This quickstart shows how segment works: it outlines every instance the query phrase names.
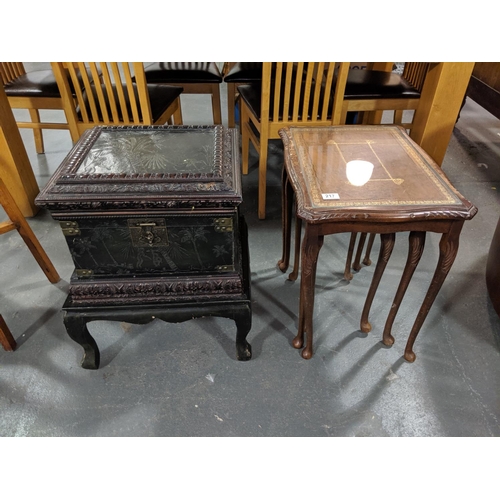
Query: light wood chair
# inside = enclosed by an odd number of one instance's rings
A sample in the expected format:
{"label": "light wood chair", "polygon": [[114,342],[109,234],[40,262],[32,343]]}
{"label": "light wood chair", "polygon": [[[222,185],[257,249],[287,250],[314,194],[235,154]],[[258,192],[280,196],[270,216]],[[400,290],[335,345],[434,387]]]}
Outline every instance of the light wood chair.
{"label": "light wood chair", "polygon": [[249,142],[253,143],[259,155],[258,212],[259,219],[264,219],[266,215],[266,186],[268,141],[279,138],[278,130],[286,126],[324,126],[341,124],[344,89],[350,63],[316,62],[303,63],[283,62],[272,63],[264,61],[262,69],[262,83],[239,86],[238,90],[241,97],[242,157],[242,166],[243,174],[248,174],[249,152]]}
{"label": "light wood chair", "polygon": [[23,62],[0,62],[0,79],[12,109],[26,109],[29,113],[31,122],[23,121],[17,121],[18,128],[29,128],[33,129],[36,153],[44,153],[44,147],[42,129],[58,129],[69,130],[68,122],[43,122],[40,118],[39,110],[63,110],[61,96],[54,75],[50,69],[26,72]]}
{"label": "light wood chair", "polygon": [[[146,83],[143,63],[120,63],[74,62],[66,63],[56,62],[51,64],[61,95],[73,142],[77,141],[85,130],[96,126],[161,125],[172,121],[176,124],[183,124],[179,97],[183,88]],[[80,79],[84,82],[82,90],[77,84]],[[86,74],[89,70],[92,78]],[[73,96],[72,88],[76,89]]]}
{"label": "light wood chair", "polygon": [[[8,220],[0,223],[0,235],[13,230],[17,230],[41,268],[51,283],[57,283],[60,279],[59,275],[43,248],[12,197],[1,177],[0,178],[0,203],[7,215]],[[16,343],[11,333],[1,315],[0,316],[0,343],[5,350],[12,351],[16,348]]]}
{"label": "light wood chair", "polygon": [[145,66],[145,73],[147,82],[155,84],[164,84],[180,86],[183,88],[183,94],[207,94],[211,96],[213,119],[213,124],[222,124],[220,93],[220,85],[222,82],[222,76],[215,62],[156,62]]}

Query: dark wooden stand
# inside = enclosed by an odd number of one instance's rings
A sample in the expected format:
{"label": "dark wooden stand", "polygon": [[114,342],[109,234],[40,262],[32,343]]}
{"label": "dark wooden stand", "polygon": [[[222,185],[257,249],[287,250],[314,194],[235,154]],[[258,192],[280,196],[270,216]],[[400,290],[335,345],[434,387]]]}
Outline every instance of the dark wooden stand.
{"label": "dark wooden stand", "polygon": [[96,341],[90,334],[87,327],[87,323],[99,320],[118,321],[136,324],[146,324],[156,319],[172,323],[180,323],[191,319],[210,316],[226,317],[235,321],[237,330],[236,337],[236,355],[238,360],[243,361],[251,360],[252,354],[251,345],[247,342],[246,338],[251,328],[252,321],[250,275],[247,229],[243,219],[241,219],[241,226],[244,296],[240,298],[221,300],[206,300],[202,302],[184,301],[166,302],[154,305],[145,303],[95,306],[74,305],[70,294],[63,305],[64,317],[64,322],[68,335],[84,348],[84,355],[80,366],[87,369],[98,369],[100,364],[100,353]]}
{"label": "dark wooden stand", "polygon": [[237,359],[243,361],[251,359],[251,345],[246,341],[246,337],[251,327],[251,307],[250,300],[216,302],[216,301],[200,304],[186,303],[164,304],[154,306],[148,305],[144,306],[138,305],[131,306],[72,307],[70,298],[68,298],[63,307],[65,313],[64,322],[68,335],[84,348],[84,354],[81,364],[84,369],[98,369],[100,362],[100,353],[96,342],[87,329],[87,323],[98,320],[121,321],[137,324],[146,324],[155,319],[160,319],[167,322],[177,323],[200,317],[213,316],[225,317],[234,320],[237,326],[236,343]]}
{"label": "dark wooden stand", "polygon": [[181,322],[204,316],[219,316],[233,319],[237,326],[236,346],[238,360],[251,359],[251,348],[246,339],[251,326],[250,280],[247,227],[238,210],[242,200],[239,153],[236,131],[217,126],[97,127],[84,133],[37,198],[37,204],[48,209],[60,224],[75,265],[75,270],[71,278],[68,297],[63,307],[65,326],[70,337],[84,348],[83,368],[99,368],[99,350],[87,327],[87,323],[97,320],[109,320],[145,324],[157,318],[167,322]]}

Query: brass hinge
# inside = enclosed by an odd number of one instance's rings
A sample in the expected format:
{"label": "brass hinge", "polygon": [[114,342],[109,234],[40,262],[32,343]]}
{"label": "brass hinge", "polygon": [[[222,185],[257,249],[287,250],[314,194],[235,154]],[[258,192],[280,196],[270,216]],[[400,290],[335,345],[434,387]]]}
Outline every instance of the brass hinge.
{"label": "brass hinge", "polygon": [[93,275],[93,271],[92,270],[84,269],[75,269],[75,274],[76,272],[77,277],[83,278],[87,277],[91,277]]}
{"label": "brass hinge", "polygon": [[233,232],[233,219],[231,218],[218,218],[214,220],[214,228],[216,232]]}
{"label": "brass hinge", "polygon": [[81,235],[80,230],[77,222],[73,221],[60,221],[60,226],[62,230],[64,236],[72,236]]}

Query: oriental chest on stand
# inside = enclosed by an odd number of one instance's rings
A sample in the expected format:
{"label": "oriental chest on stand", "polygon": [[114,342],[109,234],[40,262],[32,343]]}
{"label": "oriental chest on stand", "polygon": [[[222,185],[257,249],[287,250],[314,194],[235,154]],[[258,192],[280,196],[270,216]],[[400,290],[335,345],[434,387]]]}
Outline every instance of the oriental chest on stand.
{"label": "oriental chest on stand", "polygon": [[236,351],[238,360],[251,359],[251,348],[246,339],[251,326],[251,314],[247,228],[239,210],[242,199],[238,145],[235,130],[216,126],[164,126],[160,127],[96,127],[83,135],[37,198],[36,203],[49,210],[64,234],[75,265],[64,310],[64,322],[69,336],[84,348],[83,368],[99,367],[99,348],[85,325],[91,320],[114,320],[143,324],[158,318],[168,322],[179,322],[201,316],[220,316],[232,319],[236,322]]}

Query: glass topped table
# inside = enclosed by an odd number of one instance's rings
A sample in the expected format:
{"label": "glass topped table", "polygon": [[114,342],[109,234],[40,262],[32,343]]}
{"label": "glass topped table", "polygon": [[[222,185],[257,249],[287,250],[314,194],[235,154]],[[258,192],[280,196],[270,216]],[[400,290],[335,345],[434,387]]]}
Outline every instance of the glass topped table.
{"label": "glass topped table", "polygon": [[298,333],[293,342],[294,347],[303,348],[305,331],[307,338],[302,356],[307,359],[312,357],[314,290],[317,259],[325,235],[344,232],[381,234],[380,254],[361,318],[361,331],[371,331],[368,315],[378,285],[393,248],[396,232],[410,231],[410,242],[408,259],[383,334],[383,344],[392,345],[391,327],[402,299],[423,251],[426,231],[442,233],[439,258],[436,271],[408,339],[404,357],[409,361],[414,361],[413,344],[432,304],[456,256],[460,234],[464,221],[473,218],[478,210],[453,187],[436,163],[398,126],[340,126],[315,128],[285,128],[279,132],[285,146],[285,165],[283,173],[283,255],[278,265],[283,272],[288,268],[291,226],[292,198],[296,198],[296,216],[306,225],[301,250],[301,277]]}

